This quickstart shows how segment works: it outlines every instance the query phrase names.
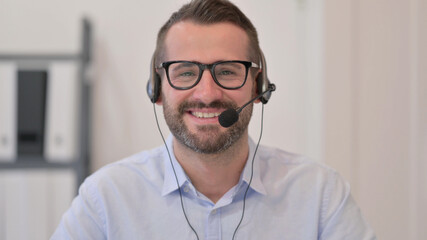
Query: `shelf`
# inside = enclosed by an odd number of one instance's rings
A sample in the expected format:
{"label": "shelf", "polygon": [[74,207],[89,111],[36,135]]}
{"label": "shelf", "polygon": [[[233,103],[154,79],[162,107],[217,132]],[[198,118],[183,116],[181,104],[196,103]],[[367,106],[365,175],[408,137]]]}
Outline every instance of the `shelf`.
{"label": "shelf", "polygon": [[16,67],[11,67],[12,71],[16,71],[20,69],[41,70],[45,71],[56,63],[66,61],[68,65],[69,60],[77,66],[76,79],[77,83],[80,88],[80,96],[78,110],[79,111],[78,125],[80,127],[78,141],[78,148],[77,157],[66,159],[52,159],[46,160],[41,153],[40,156],[22,156],[17,152],[14,159],[6,159],[4,155],[0,160],[0,172],[4,170],[16,170],[23,169],[27,170],[34,169],[65,170],[69,169],[73,171],[76,177],[78,187],[89,173],[90,154],[89,145],[90,134],[91,92],[91,82],[87,73],[91,61],[92,45],[92,28],[89,20],[85,18],[82,22],[81,49],[78,53],[67,53],[25,54],[21,53],[13,54],[12,53],[0,54],[0,62],[12,62]]}
{"label": "shelf", "polygon": [[2,170],[19,169],[24,169],[28,168],[29,169],[39,168],[58,169],[67,169],[77,167],[77,163],[78,165],[79,163],[77,160],[64,162],[56,161],[47,162],[41,157],[20,157],[19,160],[5,162],[0,160],[0,171]]}
{"label": "shelf", "polygon": [[1,54],[0,57],[0,61],[44,61],[48,62],[55,61],[80,61],[83,57],[82,55],[78,54],[65,54],[62,53],[58,54]]}

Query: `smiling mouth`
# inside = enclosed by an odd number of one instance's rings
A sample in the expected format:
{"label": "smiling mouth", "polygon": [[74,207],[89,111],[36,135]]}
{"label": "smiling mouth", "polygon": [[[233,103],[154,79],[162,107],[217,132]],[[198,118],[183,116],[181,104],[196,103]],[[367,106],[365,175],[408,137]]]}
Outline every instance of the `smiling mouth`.
{"label": "smiling mouth", "polygon": [[209,113],[203,112],[191,112],[192,115],[198,118],[213,118],[217,117],[222,113],[218,112],[213,112]]}

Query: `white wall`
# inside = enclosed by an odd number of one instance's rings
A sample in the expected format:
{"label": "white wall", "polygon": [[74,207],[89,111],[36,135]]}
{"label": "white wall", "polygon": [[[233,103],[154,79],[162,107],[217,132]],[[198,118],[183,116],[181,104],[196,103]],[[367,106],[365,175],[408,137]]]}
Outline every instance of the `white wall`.
{"label": "white wall", "polygon": [[377,232],[380,239],[426,239],[427,208],[425,207],[427,188],[426,171],[427,128],[426,69],[427,54],[426,43],[426,1],[413,0],[409,1],[332,0],[325,2],[325,80],[324,84],[325,90],[325,162],[338,169],[352,183],[353,193],[371,224]]}
{"label": "white wall", "polygon": [[[266,107],[263,143],[311,156],[338,169],[353,186],[354,194],[381,239],[424,239],[426,234],[421,225],[426,215],[426,208],[421,205],[426,199],[426,158],[426,108],[426,59],[425,3],[421,0],[370,1],[332,0],[323,1],[307,0],[266,1],[252,0],[234,0],[248,16],[258,29],[261,45],[267,58],[269,78],[279,87]],[[149,72],[149,62],[154,49],[155,38],[159,28],[185,0],[154,1],[84,0],[66,1],[44,0],[1,0],[0,5],[0,53],[43,53],[76,52],[79,48],[79,21],[83,14],[88,16],[94,25],[93,108],[92,170],[131,154],[162,144],[155,126],[152,106],[144,91]],[[258,138],[259,105],[249,128],[253,137]]]}

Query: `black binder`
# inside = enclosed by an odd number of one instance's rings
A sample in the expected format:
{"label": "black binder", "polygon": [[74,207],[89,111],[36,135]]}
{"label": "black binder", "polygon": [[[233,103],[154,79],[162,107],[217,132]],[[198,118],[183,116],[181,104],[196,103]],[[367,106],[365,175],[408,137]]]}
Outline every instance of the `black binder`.
{"label": "black binder", "polygon": [[47,80],[48,76],[47,71],[33,70],[18,70],[18,97],[17,102],[18,108],[17,117],[18,121],[17,128],[17,152],[18,156],[43,156],[44,144],[45,122],[46,97],[47,89]]}

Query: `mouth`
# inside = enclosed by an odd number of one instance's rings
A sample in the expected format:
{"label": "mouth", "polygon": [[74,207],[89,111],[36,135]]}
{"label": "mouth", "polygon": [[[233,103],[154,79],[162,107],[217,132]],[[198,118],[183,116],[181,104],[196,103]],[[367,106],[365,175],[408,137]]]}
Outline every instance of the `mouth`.
{"label": "mouth", "polygon": [[221,113],[222,112],[206,112],[194,111],[190,111],[190,114],[198,118],[208,119],[210,118],[214,118],[218,117]]}
{"label": "mouth", "polygon": [[224,111],[229,108],[234,108],[234,105],[231,103],[216,101],[209,104],[205,104],[201,102],[183,102],[179,107],[179,112],[180,114],[189,116],[197,124],[214,124],[218,123],[218,116]]}

